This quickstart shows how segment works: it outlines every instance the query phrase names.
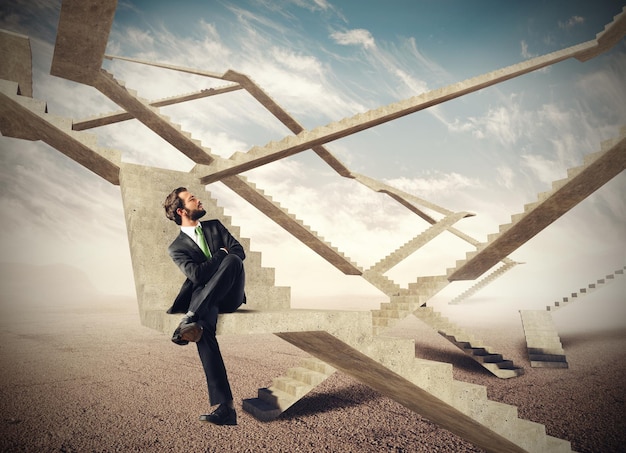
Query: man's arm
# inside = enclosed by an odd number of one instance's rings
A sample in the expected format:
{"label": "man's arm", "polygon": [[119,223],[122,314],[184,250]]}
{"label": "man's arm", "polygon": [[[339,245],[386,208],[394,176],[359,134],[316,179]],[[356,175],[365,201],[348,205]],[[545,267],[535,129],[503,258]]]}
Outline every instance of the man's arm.
{"label": "man's arm", "polygon": [[225,248],[228,253],[237,255],[242,261],[245,260],[245,253],[243,248],[239,242],[235,239],[221,222],[216,221],[214,225],[216,230],[211,232],[214,234],[216,233],[221,238],[222,244],[219,249]]}
{"label": "man's arm", "polygon": [[192,281],[196,285],[205,285],[217,270],[221,262],[228,253],[222,250],[216,251],[209,260],[198,262],[193,259],[188,250],[181,248],[170,246],[168,252],[174,262],[188,279]]}

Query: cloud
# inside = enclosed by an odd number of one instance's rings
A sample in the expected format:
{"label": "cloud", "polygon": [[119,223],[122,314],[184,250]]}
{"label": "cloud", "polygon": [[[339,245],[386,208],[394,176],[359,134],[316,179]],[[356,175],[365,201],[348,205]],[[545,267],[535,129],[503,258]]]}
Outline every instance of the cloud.
{"label": "cloud", "polygon": [[[302,116],[311,116],[323,123],[364,110],[362,105],[353,101],[339,88],[334,88],[330,80],[338,79],[329,66],[323,64],[313,53],[320,49],[306,48],[309,40],[300,35],[297,28],[286,28],[277,22],[252,13],[244,9],[230,6],[230,10],[238,19],[226,30],[219,31],[219,20],[214,24],[199,21],[198,32],[183,36],[174,35],[168,29],[160,29],[149,33],[153,43],[144,47],[145,39],[128,46],[126,32],[113,33],[109,45],[124,55],[220,73],[230,69],[251,75],[257,84],[300,120]],[[190,91],[201,86],[216,86],[225,85],[223,81],[195,78],[169,71],[157,71],[134,64],[115,62],[115,73],[131,87],[138,87],[142,95],[150,98],[163,97],[164,87],[169,87],[174,92],[179,93],[186,89]],[[249,102],[241,99],[251,96],[241,93],[220,96],[220,100],[226,97],[232,103],[227,106],[215,98],[210,101],[211,105],[220,106],[220,111],[214,113],[213,118],[221,118],[233,121],[238,107],[243,106],[246,113],[250,113]],[[265,125],[284,135],[287,131],[275,120],[269,120]],[[219,125],[212,121],[207,126],[223,127],[224,120]],[[292,42],[304,43],[295,49]],[[262,122],[270,116],[260,116]]]}
{"label": "cloud", "polygon": [[407,178],[403,177],[390,179],[386,181],[389,185],[398,188],[408,193],[412,193],[427,200],[431,200],[438,197],[442,193],[452,193],[462,191],[468,188],[481,186],[481,184],[477,179],[471,178],[455,172],[449,173],[443,173],[439,171],[429,171],[424,178]]}
{"label": "cloud", "polygon": [[413,36],[404,41],[404,49],[408,50],[410,56],[416,60],[419,64],[421,66],[425,68],[427,73],[429,73],[433,75],[436,80],[451,80],[452,76],[440,65],[434,60],[426,56],[423,52],[418,49],[417,42]]}
{"label": "cloud", "polygon": [[552,181],[563,178],[562,169],[556,162],[551,161],[540,155],[526,154],[521,156],[521,162],[523,166],[530,170],[535,177],[540,181],[549,185]]}
{"label": "cloud", "polygon": [[138,48],[143,49],[152,48],[154,45],[154,38],[148,31],[139,29],[134,27],[129,27],[125,29],[124,38],[127,43],[132,43],[132,45]]}
{"label": "cloud", "polygon": [[[2,28],[42,39],[50,40],[54,41],[61,4],[61,0],[12,0],[9,2],[3,2],[0,6],[0,21]],[[24,33],[27,29],[28,33]]]}
{"label": "cloud", "polygon": [[524,133],[528,124],[532,112],[523,111],[518,103],[509,101],[502,104],[489,108],[483,116],[473,116],[467,117],[464,121],[458,118],[451,122],[446,120],[444,114],[438,117],[447,127],[451,132],[468,132],[472,134],[474,138],[481,139],[486,139],[498,142],[502,145],[509,147],[515,144]]}
{"label": "cloud", "polygon": [[579,16],[571,16],[568,20],[564,21],[559,21],[558,24],[559,28],[566,30],[568,30],[574,27],[582,24],[586,21],[583,17]]}
{"label": "cloud", "polygon": [[528,45],[525,40],[520,41],[521,49],[521,56],[526,59],[534,58],[538,55],[528,51]]}
{"label": "cloud", "polygon": [[395,76],[408,88],[408,96],[414,96],[422,93],[428,91],[428,87],[426,83],[422,80],[416,78],[410,73],[400,68],[395,68],[391,70]]}
{"label": "cloud", "polygon": [[0,137],[0,205],[3,211],[17,214],[4,226],[0,241],[0,254],[4,261],[43,264],[68,263],[87,272],[95,285],[108,294],[133,294],[134,288],[124,221],[124,216],[119,188],[107,182],[43,143]]}
{"label": "cloud", "polygon": [[330,36],[334,41],[341,45],[353,45],[360,46],[366,49],[371,50],[376,48],[375,40],[369,31],[364,29],[354,29],[344,32],[333,32]]}
{"label": "cloud", "polygon": [[498,183],[508,189],[513,189],[514,183],[515,173],[511,167],[503,165],[496,167],[497,179]]}

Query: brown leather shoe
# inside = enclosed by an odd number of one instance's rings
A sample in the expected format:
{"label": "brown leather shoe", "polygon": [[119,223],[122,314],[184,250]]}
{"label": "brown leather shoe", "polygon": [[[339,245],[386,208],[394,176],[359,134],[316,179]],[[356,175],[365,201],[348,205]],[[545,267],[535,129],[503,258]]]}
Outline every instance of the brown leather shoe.
{"label": "brown leather shoe", "polygon": [[197,342],[202,338],[203,329],[200,325],[194,322],[188,323],[181,322],[181,324],[175,331],[172,337],[171,341],[179,345],[186,345],[190,342]]}

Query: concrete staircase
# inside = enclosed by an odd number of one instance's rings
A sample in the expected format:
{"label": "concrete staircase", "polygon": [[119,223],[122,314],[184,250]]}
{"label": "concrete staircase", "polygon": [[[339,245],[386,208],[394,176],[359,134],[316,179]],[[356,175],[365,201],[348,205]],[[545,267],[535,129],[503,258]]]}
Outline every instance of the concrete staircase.
{"label": "concrete staircase", "polygon": [[504,359],[501,355],[472,335],[466,332],[462,328],[443,317],[431,307],[426,307],[427,301],[449,283],[444,276],[419,277],[417,282],[410,284],[408,292],[402,295],[390,296],[390,302],[381,304],[380,309],[372,311],[373,335],[382,334],[410,314],[414,315],[445,338],[494,375],[500,378],[512,378],[523,374],[523,368],[514,365],[512,361]]}
{"label": "concrete staircase", "polygon": [[500,226],[498,233],[488,235],[488,240],[475,251],[467,253],[466,259],[457,261],[456,267],[447,271],[449,281],[460,280],[469,280],[477,278],[564,214],[626,168],[626,127],[622,127],[617,137],[602,142],[600,151],[586,155],[581,166],[569,169],[566,178],[553,182],[552,190],[539,194],[537,201],[524,206],[524,212],[511,216],[511,222]]}
{"label": "concrete staircase", "polygon": [[626,13],[622,12],[593,40],[503,68],[401,101],[362,113],[310,130],[303,130],[295,136],[288,136],[281,140],[270,142],[263,146],[255,146],[245,153],[240,154],[227,161],[215,162],[210,167],[210,173],[200,180],[207,185],[224,177],[234,175],[283,158],[396,119],[444,102],[548,66],[570,58],[589,59],[606,50],[619,41],[626,32]]}
{"label": "concrete staircase", "polygon": [[549,312],[541,310],[520,310],[520,314],[524,330],[529,358],[532,367],[559,368],[568,368],[568,365],[563,348],[551,315]]}
{"label": "concrete staircase", "polygon": [[[102,93],[129,111],[140,121],[153,130],[171,144],[181,150],[186,155],[199,164],[222,159],[212,154],[210,149],[203,147],[199,141],[192,138],[190,133],[184,130],[177,124],[172,122],[169,117],[161,114],[158,108],[147,101],[137,96],[137,91],[126,89],[123,82],[117,80],[110,74],[103,70],[100,74],[95,85]],[[296,217],[283,208],[270,197],[243,176],[237,175],[221,179],[223,183],[274,221],[341,271],[348,275],[360,275],[361,271],[359,267]],[[199,166],[204,172],[208,168]]]}
{"label": "concrete staircase", "polygon": [[83,166],[114,185],[118,185],[121,156],[119,151],[98,146],[97,136],[89,133],[72,131],[72,120],[48,113],[46,102],[24,96],[19,95],[19,88],[16,82],[0,80],[0,130],[4,136],[33,141],[41,140]]}
{"label": "concrete staircase", "polygon": [[381,304],[380,309],[372,311],[372,333],[375,335],[385,332],[388,328],[392,327],[407,316],[413,313],[420,307],[425,306],[427,301],[439,291],[449,284],[445,276],[425,276],[418,277],[416,282],[409,284],[409,288],[394,295],[390,295],[390,302]]}
{"label": "concrete staircase", "polygon": [[[276,418],[329,376],[335,368],[351,375],[385,395],[403,404],[453,432],[473,426],[471,430],[463,431],[463,437],[490,451],[571,452],[570,443],[547,435],[543,425],[518,418],[516,407],[492,401],[487,398],[486,387],[455,380],[452,374],[452,365],[416,358],[414,340],[408,339],[366,334],[354,326],[362,326],[366,321],[366,315],[352,312],[343,314],[355,321],[346,323],[347,318],[326,324],[325,331],[313,330],[286,330],[276,334],[317,358],[286,371],[285,375],[275,379],[270,387],[259,389],[257,397],[244,400],[243,408],[261,421],[270,421]],[[451,426],[450,421],[438,419],[437,414],[448,412],[463,426]],[[505,439],[509,449],[494,449],[498,439]],[[248,315],[235,313],[223,316],[221,322],[227,322],[232,315],[243,317]],[[360,358],[358,363],[350,363],[351,357],[356,352]],[[488,440],[482,444],[474,437],[479,433]],[[399,385],[383,388],[385,384],[397,381]],[[433,413],[427,410],[427,405],[432,405]],[[281,326],[277,325],[273,331],[278,333]]]}
{"label": "concrete staircase", "polygon": [[524,372],[523,368],[517,366],[510,360],[504,359],[502,354],[498,353],[491,347],[486,345],[480,340],[475,337],[447,319],[430,307],[419,307],[413,313],[416,317],[436,330],[445,338],[460,349],[471,358],[494,375],[500,378],[506,379],[521,376]]}
{"label": "concrete staircase", "polygon": [[244,399],[242,405],[243,409],[261,421],[270,421],[277,418],[290,407],[333,374],[336,369],[320,360],[312,357],[304,360],[300,366],[287,370],[286,375],[275,378],[271,387],[258,389],[258,398]]}
{"label": "concrete staircase", "polygon": [[540,310],[532,310],[520,311],[526,339],[526,343],[530,362],[532,367],[567,368],[568,364],[551,312],[564,307],[574,301],[606,284],[615,281],[616,277],[623,276],[626,269],[626,265],[603,278],[599,279],[567,297],[563,297],[561,301],[557,301],[546,307],[546,311]]}
{"label": "concrete staircase", "polygon": [[451,365],[415,358],[415,345],[413,340],[381,336],[354,338],[349,339],[342,335],[311,331],[307,332],[284,332],[277,335],[340,370],[354,377],[400,403],[488,451],[497,452],[511,451],[524,452],[571,452],[569,442],[546,435],[544,425],[518,418],[516,407],[488,400],[485,386],[453,380]]}
{"label": "concrete staircase", "polygon": [[[439,330],[442,335],[495,375],[501,378],[506,378],[518,376],[523,373],[522,369],[514,366],[512,362],[503,359],[501,355],[493,352],[489,347],[485,346],[478,340],[465,333],[459,328],[440,316],[430,308],[422,307],[429,298],[448,283],[442,275],[433,277],[422,277],[412,286],[411,290],[414,294],[391,296],[391,302],[382,304],[381,309],[372,311],[372,326],[374,335],[379,335],[386,330],[408,315],[413,313],[432,327]],[[296,384],[299,389],[307,389],[300,392],[293,392],[288,396],[284,394],[284,389],[276,384],[272,387],[270,392],[281,397],[273,400],[266,389],[260,389],[258,398],[246,400],[245,408],[260,419],[265,420],[277,417],[312,388],[311,383],[307,381]],[[292,377],[288,372],[287,376],[277,378],[276,382],[281,383],[286,380],[294,385]],[[451,340],[451,335],[464,338],[458,341]],[[393,340],[385,339],[387,343]]]}
{"label": "concrete staircase", "polygon": [[463,212],[452,213],[441,220],[435,223],[414,238],[410,240],[375,264],[368,270],[368,273],[375,274],[383,274],[439,235],[445,231],[455,223],[461,219],[467,217],[469,213]]}
{"label": "concrete staircase", "polygon": [[468,289],[454,298],[448,303],[451,305],[456,305],[473,295],[503,275],[514,267],[519,263],[507,258],[503,260],[504,264],[486,276],[482,278]]}
{"label": "concrete staircase", "polygon": [[[244,308],[250,310],[287,310],[290,306],[290,288],[275,286],[275,269],[263,267],[261,263],[261,253],[250,250],[250,239],[240,237],[239,227],[232,225],[230,217],[225,215],[223,210],[200,183],[190,174],[171,170],[150,168],[132,164],[123,164],[121,174],[121,189],[138,299],[143,324],[161,331],[169,324],[164,318],[174,318],[179,321],[180,316],[169,316],[164,313],[176,296],[184,278],[171,260],[163,260],[163,256],[167,257],[167,247],[179,233],[178,227],[163,215],[159,216],[163,209],[160,205],[170,191],[174,188],[184,185],[202,201],[207,213],[206,218],[218,218],[234,236],[239,239],[246,252],[245,266],[247,303]],[[151,266],[150,272],[145,271],[143,266]]]}
{"label": "concrete staircase", "polygon": [[587,287],[579,289],[579,291],[571,293],[571,296],[563,297],[561,301],[555,301],[553,305],[548,305],[546,308],[547,311],[555,311],[566,306],[575,300],[589,293],[594,291],[600,287],[615,281],[616,278],[624,275],[626,269],[626,265],[623,268],[615,270],[612,274],[607,274],[604,278],[596,280],[594,283],[590,283]]}
{"label": "concrete staircase", "polygon": [[[149,105],[153,107],[162,107],[221,94],[230,92],[242,89],[242,87],[236,84],[232,84],[226,86],[201,90],[190,93],[164,98],[150,102]],[[74,131],[81,131],[134,119],[132,115],[124,110],[120,111],[97,115],[91,117],[78,120],[74,120],[72,127]]]}
{"label": "concrete staircase", "polygon": [[222,179],[222,183],[246,200],[268,217],[314,251],[328,262],[347,275],[361,275],[362,271],[353,261],[325,240],[309,227],[274,200],[262,190],[257,188],[256,184],[249,181],[243,176],[233,176]]}

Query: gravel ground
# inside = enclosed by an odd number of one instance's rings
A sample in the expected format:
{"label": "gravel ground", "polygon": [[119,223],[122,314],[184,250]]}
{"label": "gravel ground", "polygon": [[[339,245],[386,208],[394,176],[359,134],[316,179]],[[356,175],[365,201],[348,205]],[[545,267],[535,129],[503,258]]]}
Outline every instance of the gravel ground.
{"label": "gravel ground", "polygon": [[[39,307],[17,303],[10,311],[4,303],[0,308],[0,398],[1,416],[0,450],[4,452],[158,452],[162,451],[229,452],[479,452],[475,447],[345,375],[337,372],[275,421],[267,423],[259,422],[241,409],[241,399],[255,397],[258,388],[270,385],[272,379],[298,363],[306,354],[272,335],[220,337],[220,342],[238,405],[239,426],[219,427],[199,422],[198,415],[208,411],[206,386],[195,348],[176,346],[164,335],[141,326],[134,300],[109,298],[71,306]],[[412,316],[393,330],[398,335],[416,339],[416,356],[454,363],[454,378],[487,386],[490,399],[518,406],[519,416],[545,425],[548,434],[570,441],[575,452],[626,452],[625,387],[626,330],[587,334],[561,335],[570,365],[569,369],[532,369],[527,362],[522,328],[481,329],[481,338],[526,370],[525,375],[505,381],[494,377]]]}

